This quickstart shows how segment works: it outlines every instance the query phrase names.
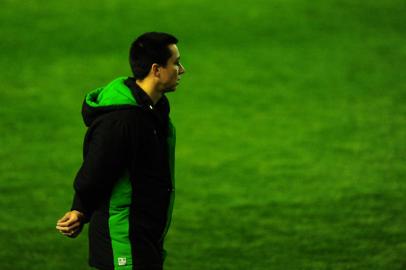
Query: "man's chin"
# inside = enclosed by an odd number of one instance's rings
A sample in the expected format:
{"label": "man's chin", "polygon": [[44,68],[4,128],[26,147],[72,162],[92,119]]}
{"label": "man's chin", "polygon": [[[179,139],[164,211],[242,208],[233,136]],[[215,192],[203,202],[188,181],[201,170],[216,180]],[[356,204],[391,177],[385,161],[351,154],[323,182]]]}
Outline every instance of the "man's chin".
{"label": "man's chin", "polygon": [[165,93],[172,92],[176,91],[177,85],[176,85],[174,86],[173,86],[169,88],[168,88],[164,91]]}

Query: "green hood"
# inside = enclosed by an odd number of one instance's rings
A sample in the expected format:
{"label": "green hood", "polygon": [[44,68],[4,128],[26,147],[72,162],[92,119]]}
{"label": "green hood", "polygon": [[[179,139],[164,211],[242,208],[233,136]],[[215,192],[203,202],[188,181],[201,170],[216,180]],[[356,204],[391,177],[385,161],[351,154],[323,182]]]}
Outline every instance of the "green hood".
{"label": "green hood", "polygon": [[87,94],[86,98],[86,102],[89,106],[93,107],[97,107],[117,105],[136,105],[136,102],[132,94],[130,89],[123,82],[129,77],[121,77],[114,80],[104,87],[96,89]]}
{"label": "green hood", "polygon": [[107,86],[96,89],[87,94],[82,108],[82,115],[86,126],[90,126],[95,119],[104,114],[113,111],[123,109],[127,109],[132,106],[137,106],[137,103],[130,89],[124,83],[129,77],[119,77],[108,84]]}

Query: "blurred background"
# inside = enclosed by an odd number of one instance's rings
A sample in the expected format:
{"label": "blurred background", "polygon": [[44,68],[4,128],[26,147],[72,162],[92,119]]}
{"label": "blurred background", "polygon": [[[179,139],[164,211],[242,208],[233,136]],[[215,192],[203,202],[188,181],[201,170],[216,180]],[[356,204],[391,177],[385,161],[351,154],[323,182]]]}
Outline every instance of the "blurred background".
{"label": "blurred background", "polygon": [[84,94],[118,77],[131,75],[128,60],[129,45],[139,35],[148,31],[163,31],[178,36],[182,61],[187,71],[177,91],[168,95],[171,102],[171,117],[177,127],[177,191],[173,221],[166,243],[168,255],[165,265],[167,270],[244,269],[406,269],[406,144],[406,34],[406,2],[401,0],[374,1],[326,0],[257,0],[243,1],[173,0],[137,1],[117,0],[59,1],[29,0],[23,1],[1,0],[0,19],[0,205],[0,269],[78,269],[87,269],[87,231],[74,240],[60,236],[55,229],[55,223],[70,207],[73,194],[72,181],[82,161],[82,141],[86,130],[80,114]]}

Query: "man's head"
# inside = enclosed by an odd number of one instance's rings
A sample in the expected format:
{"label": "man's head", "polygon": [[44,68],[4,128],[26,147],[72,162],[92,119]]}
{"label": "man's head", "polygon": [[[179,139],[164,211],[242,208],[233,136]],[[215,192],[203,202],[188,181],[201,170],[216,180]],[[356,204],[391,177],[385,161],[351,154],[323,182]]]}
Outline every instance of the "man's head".
{"label": "man's head", "polygon": [[166,33],[152,32],[148,32],[138,37],[132,44],[130,50],[130,65],[134,76],[136,80],[143,80],[148,78],[154,81],[162,92],[174,91],[180,79],[180,75],[186,72],[180,62],[180,58],[179,51],[176,45],[178,41],[174,36]]}

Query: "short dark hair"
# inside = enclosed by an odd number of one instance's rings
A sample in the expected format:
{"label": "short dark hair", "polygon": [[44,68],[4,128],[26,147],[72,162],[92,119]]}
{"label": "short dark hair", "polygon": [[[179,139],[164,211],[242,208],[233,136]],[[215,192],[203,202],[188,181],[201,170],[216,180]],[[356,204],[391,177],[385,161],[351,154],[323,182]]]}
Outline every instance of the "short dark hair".
{"label": "short dark hair", "polygon": [[168,45],[173,44],[177,44],[178,41],[177,38],[172,35],[167,33],[157,32],[147,32],[138,37],[132,44],[130,50],[130,54],[129,59],[131,68],[135,79],[144,79],[148,74],[151,68],[154,63],[161,65],[165,67],[169,58],[171,57],[171,52]]}

